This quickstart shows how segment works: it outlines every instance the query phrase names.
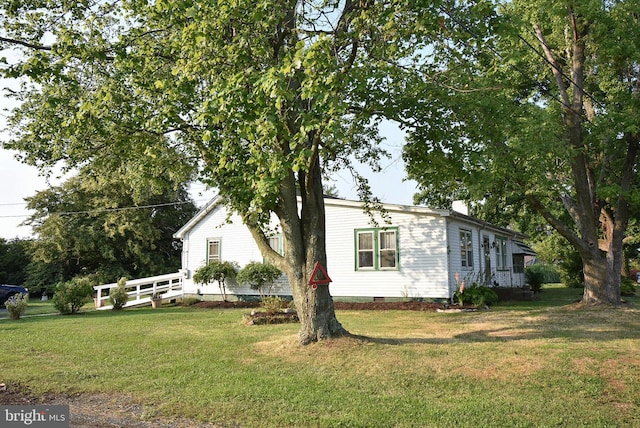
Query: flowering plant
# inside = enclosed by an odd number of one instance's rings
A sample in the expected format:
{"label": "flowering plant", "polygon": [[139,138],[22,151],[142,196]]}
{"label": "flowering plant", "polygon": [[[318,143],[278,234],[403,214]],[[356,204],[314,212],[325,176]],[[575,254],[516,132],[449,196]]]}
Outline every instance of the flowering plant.
{"label": "flowering plant", "polygon": [[5,302],[5,306],[9,313],[10,319],[17,320],[26,310],[28,303],[28,294],[17,293],[13,295]]}
{"label": "flowering plant", "polygon": [[453,296],[454,298],[460,306],[464,306],[464,300],[465,281],[460,282],[460,276],[459,272],[456,272],[455,276],[456,282],[456,291]]}

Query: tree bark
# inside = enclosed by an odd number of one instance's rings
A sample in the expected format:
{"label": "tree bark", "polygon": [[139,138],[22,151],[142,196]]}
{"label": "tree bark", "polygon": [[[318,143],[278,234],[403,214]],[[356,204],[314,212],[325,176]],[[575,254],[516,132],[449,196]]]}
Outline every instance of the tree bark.
{"label": "tree bark", "polygon": [[[294,272],[294,280],[289,276],[294,299],[301,324],[299,335],[299,343],[305,344],[331,338],[343,336],[348,333],[338,321],[335,314],[333,300],[329,291],[329,285],[320,284],[315,289],[308,284],[317,261],[328,269],[326,255],[326,228],[324,199],[319,156],[315,155],[311,160],[309,170],[305,173],[301,172],[298,176],[298,185],[301,190],[300,233],[302,240],[301,246],[304,250],[304,261],[301,272]],[[291,267],[297,270],[296,266]]]}
{"label": "tree bark", "polygon": [[315,155],[311,158],[309,167],[307,172],[300,171],[297,175],[291,173],[288,178],[281,182],[279,203],[274,211],[280,220],[285,250],[283,257],[271,249],[262,228],[249,226],[256,242],[265,258],[284,272],[287,277],[301,324],[299,335],[299,343],[305,344],[348,335],[348,331],[342,327],[335,314],[333,300],[329,291],[329,285],[319,285],[314,289],[309,282],[317,261],[327,269],[325,211],[319,156]]}

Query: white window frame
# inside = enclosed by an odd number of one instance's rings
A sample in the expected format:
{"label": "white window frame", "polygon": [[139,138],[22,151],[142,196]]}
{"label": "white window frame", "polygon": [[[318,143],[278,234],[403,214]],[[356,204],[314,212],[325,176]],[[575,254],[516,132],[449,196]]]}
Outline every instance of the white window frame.
{"label": "white window frame", "polygon": [[[357,230],[355,234],[356,256],[356,270],[375,270],[376,263],[375,256],[375,234],[374,230]],[[365,248],[364,250],[360,248],[360,237],[366,235],[370,235],[371,248]],[[371,265],[361,266],[361,253],[371,253]]]}
{"label": "white window frame", "polygon": [[278,254],[283,255],[283,238],[281,234],[274,234],[276,235],[272,235],[267,238],[270,246],[273,250],[277,252]]}
{"label": "white window frame", "polygon": [[[221,238],[208,238],[207,241],[206,252],[206,256],[207,264],[214,260],[221,261]],[[217,243],[218,250],[217,254],[212,254],[211,251],[211,247],[213,243]]]}
{"label": "white window frame", "polygon": [[473,270],[474,266],[473,241],[473,235],[472,230],[468,229],[463,229],[459,229],[460,249],[461,265],[462,269],[467,270]]}
{"label": "white window frame", "polygon": [[496,265],[496,269],[502,271],[509,270],[508,259],[507,243],[508,241],[506,237],[500,236],[495,236],[496,250],[496,257],[497,261]]}

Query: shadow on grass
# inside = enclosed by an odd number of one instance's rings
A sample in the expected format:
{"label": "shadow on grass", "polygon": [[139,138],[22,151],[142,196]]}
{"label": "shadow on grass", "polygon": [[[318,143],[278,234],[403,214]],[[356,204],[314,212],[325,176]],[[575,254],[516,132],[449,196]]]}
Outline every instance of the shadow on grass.
{"label": "shadow on grass", "polygon": [[[463,324],[467,331],[447,337],[415,338],[417,337],[393,338],[350,334],[349,337],[364,342],[388,345],[425,344],[452,344],[560,339],[576,342],[604,342],[629,339],[636,340],[640,339],[640,314],[636,305],[626,306],[622,308],[602,307],[592,308],[569,305],[560,307],[554,307],[544,311],[537,311],[532,316],[514,321],[499,318],[503,314],[487,313],[488,318],[479,319],[464,315],[448,320],[443,319],[442,323]],[[502,326],[494,328],[482,328],[494,322]]]}

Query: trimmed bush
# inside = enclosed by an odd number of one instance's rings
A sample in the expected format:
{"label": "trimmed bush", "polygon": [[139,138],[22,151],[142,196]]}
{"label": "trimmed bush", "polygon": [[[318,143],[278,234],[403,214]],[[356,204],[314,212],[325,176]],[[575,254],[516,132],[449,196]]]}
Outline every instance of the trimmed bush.
{"label": "trimmed bush", "polygon": [[116,287],[112,288],[109,293],[109,297],[112,304],[112,310],[121,310],[128,301],[128,295],[125,287],[127,279],[123,276],[118,282]]}
{"label": "trimmed bush", "polygon": [[55,289],[55,293],[53,299],[52,299],[54,307],[62,314],[77,314],[84,305],[92,300],[93,292],[92,284],[89,278],[83,277],[77,277],[67,282],[58,283]]}
{"label": "trimmed bush", "polygon": [[227,301],[226,288],[226,280],[235,278],[237,274],[238,264],[234,262],[213,260],[206,265],[198,269],[195,273],[193,277],[194,282],[200,284],[209,284],[215,282],[217,282],[224,301]]}
{"label": "trimmed bush", "polygon": [[273,296],[265,297],[261,299],[260,305],[266,312],[271,313],[278,312],[289,307],[289,302],[281,297]]}
{"label": "trimmed bush", "polygon": [[280,270],[274,266],[269,264],[256,262],[251,262],[241,269],[237,276],[238,283],[243,284],[248,284],[253,289],[259,291],[262,298],[270,294],[274,283],[282,274]]}
{"label": "trimmed bush", "polygon": [[533,265],[526,268],[525,273],[526,283],[530,286],[531,290],[535,292],[539,292],[542,288],[544,282],[545,274],[545,268],[541,265]]}

